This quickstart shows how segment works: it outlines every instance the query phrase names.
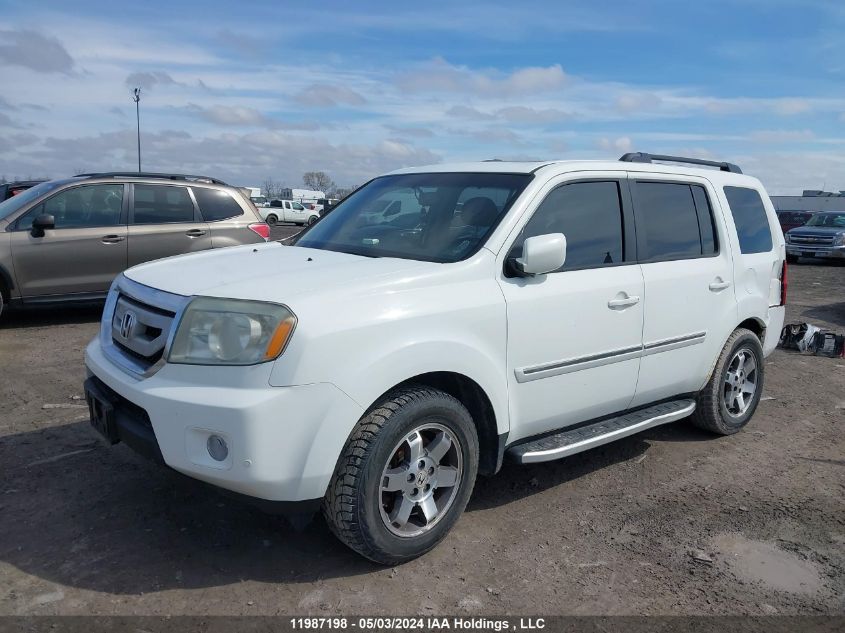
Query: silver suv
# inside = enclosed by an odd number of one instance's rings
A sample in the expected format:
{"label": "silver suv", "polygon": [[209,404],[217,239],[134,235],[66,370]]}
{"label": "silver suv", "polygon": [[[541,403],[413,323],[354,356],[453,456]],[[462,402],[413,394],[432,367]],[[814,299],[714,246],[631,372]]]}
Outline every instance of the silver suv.
{"label": "silver suv", "polygon": [[104,299],[113,278],[125,269],[144,262],[169,256],[222,247],[265,242],[269,237],[269,228],[240,191],[214,178],[183,175],[129,172],[90,173],[41,183],[0,204],[0,313],[5,304],[33,304]]}

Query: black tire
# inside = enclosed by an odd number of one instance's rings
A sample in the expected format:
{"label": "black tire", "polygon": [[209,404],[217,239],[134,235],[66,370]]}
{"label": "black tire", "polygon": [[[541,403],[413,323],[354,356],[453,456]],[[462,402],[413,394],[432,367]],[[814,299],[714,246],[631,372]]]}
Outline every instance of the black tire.
{"label": "black tire", "polygon": [[5,293],[6,291],[4,286],[1,281],[0,284],[0,317],[2,317],[2,315],[5,305]]}
{"label": "black tire", "polygon": [[[752,417],[760,400],[764,384],[764,360],[761,342],[757,335],[744,328],[738,328],[729,337],[717,361],[708,383],[696,396],[697,407],[691,418],[694,426],[722,435],[731,435],[742,429]],[[733,413],[729,410],[725,394],[727,390],[726,381],[730,365],[736,356],[743,350],[753,355],[756,365],[755,391],[747,408],[740,414]]]}
{"label": "black tire", "polygon": [[[467,409],[455,398],[441,391],[420,385],[412,385],[386,394],[384,400],[368,411],[359,421],[350,436],[340,457],[323,503],[323,513],[330,528],[342,542],[358,553],[375,562],[386,565],[393,565],[411,560],[429,551],[443,539],[461,515],[472,493],[478,466],[478,440],[475,426]],[[446,428],[455,438],[454,451],[460,451],[462,468],[451,501],[427,530],[416,536],[400,536],[392,532],[382,517],[382,480],[384,469],[390,461],[398,444],[424,424],[434,424]]]}
{"label": "black tire", "polygon": [[278,222],[278,217],[274,214],[268,214],[265,220],[268,225],[273,226],[277,224]]}
{"label": "black tire", "polygon": [[307,226],[311,226],[312,225],[316,222],[318,218],[316,216],[312,216],[310,217],[309,217],[307,222]]}
{"label": "black tire", "polygon": [[790,264],[794,264],[798,263],[799,257],[794,255],[786,255],[786,261]]}

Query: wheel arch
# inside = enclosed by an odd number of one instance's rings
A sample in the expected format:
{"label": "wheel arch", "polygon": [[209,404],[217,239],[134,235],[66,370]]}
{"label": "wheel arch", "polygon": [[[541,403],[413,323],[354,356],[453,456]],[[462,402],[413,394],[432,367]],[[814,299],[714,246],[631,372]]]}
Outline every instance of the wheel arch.
{"label": "wheel arch", "polygon": [[403,380],[381,394],[366,410],[371,409],[384,399],[393,390],[413,384],[426,386],[443,391],[454,397],[466,407],[472,417],[477,430],[479,442],[479,473],[483,475],[493,475],[501,468],[507,432],[500,434],[495,411],[491,400],[483,388],[473,379],[461,373],[452,371],[434,371],[417,375]]}
{"label": "wheel arch", "polygon": [[735,329],[744,328],[750,330],[761,340],[761,345],[765,338],[766,328],[766,324],[760,319],[756,317],[750,317],[739,323]]}

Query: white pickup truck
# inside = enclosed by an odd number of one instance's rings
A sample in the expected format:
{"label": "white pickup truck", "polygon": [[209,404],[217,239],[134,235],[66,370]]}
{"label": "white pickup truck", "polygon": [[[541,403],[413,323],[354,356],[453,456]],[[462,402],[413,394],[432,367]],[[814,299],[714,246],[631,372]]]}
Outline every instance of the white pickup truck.
{"label": "white pickup truck", "polygon": [[[344,543],[374,561],[391,565],[421,555],[443,539],[464,511],[477,475],[494,475],[506,458],[521,464],[554,460],[681,418],[719,435],[735,434],[749,422],[762,395],[766,356],[775,348],[783,321],[787,285],[784,242],[773,207],[761,183],[732,164],[631,153],[618,161],[484,162],[405,169],[371,180],[288,246],[275,242],[199,253],[137,265],[118,277],[109,291],[99,336],[87,346],[85,390],[93,425],[112,443],[123,442],[184,474],[293,512],[310,512],[321,506],[329,526]],[[371,210],[401,198],[401,213],[372,215]],[[667,166],[658,161],[691,163],[695,167]]]}
{"label": "white pickup truck", "polygon": [[290,200],[272,200],[267,207],[258,208],[258,210],[264,220],[270,225],[274,225],[280,222],[296,223],[302,225],[310,225],[317,221],[320,217],[319,210],[315,209],[311,209],[299,202]]}

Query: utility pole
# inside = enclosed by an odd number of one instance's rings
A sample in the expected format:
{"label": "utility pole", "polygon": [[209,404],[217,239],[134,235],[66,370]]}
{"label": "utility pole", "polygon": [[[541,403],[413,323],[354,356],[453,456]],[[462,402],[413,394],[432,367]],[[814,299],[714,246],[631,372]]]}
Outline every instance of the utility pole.
{"label": "utility pole", "polygon": [[133,98],[136,105],[137,138],[138,164],[138,172],[141,173],[141,154],[140,131],[139,103],[141,92],[141,87],[136,87],[133,92]]}

